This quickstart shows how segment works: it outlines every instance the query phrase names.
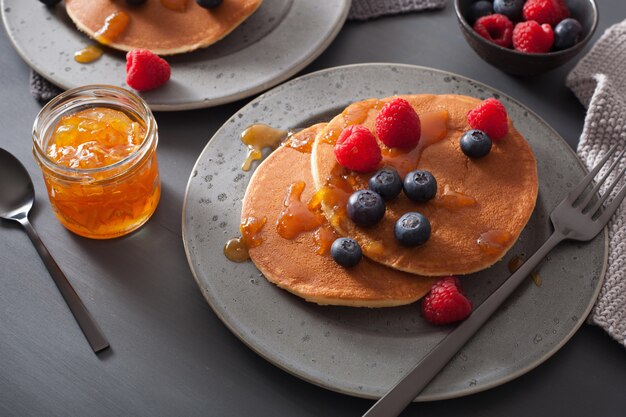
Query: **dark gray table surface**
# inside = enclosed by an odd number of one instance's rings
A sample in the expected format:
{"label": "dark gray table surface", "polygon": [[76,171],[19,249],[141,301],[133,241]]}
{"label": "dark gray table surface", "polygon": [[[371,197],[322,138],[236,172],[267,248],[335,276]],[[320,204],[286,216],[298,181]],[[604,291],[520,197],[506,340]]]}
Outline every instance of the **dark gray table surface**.
{"label": "dark gray table surface", "polygon": [[[52,214],[40,173],[31,154],[31,125],[41,106],[28,94],[29,69],[13,49],[4,31],[0,36],[0,146],[19,156],[34,179],[37,198],[32,220],[39,233],[109,338],[113,349],[96,357],[90,350],[28,238],[16,225],[0,222],[0,416],[360,416],[373,402],[331,392],[299,380],[261,359],[227,330],[203,299],[187,264],[181,237],[181,211],[186,183],[194,162],[213,132],[248,100],[205,110],[155,114],[160,127],[159,159],[163,190],[160,206],[151,221],[138,232],[117,240],[97,241],[80,238],[66,231]],[[338,65],[366,62],[396,62],[422,65],[455,72],[480,80],[512,96],[538,113],[574,147],[583,127],[584,110],[564,84],[564,78],[574,63],[542,76],[524,79],[510,77],[481,61],[463,41],[450,4],[443,11],[388,17],[365,23],[348,22],[329,49],[302,73]],[[459,399],[411,405],[402,416],[464,415],[469,416],[626,416],[626,350],[597,327],[585,324],[561,350],[535,370],[511,382],[485,392]],[[626,6],[622,0],[599,0],[600,20],[595,39],[611,24],[626,18]]]}

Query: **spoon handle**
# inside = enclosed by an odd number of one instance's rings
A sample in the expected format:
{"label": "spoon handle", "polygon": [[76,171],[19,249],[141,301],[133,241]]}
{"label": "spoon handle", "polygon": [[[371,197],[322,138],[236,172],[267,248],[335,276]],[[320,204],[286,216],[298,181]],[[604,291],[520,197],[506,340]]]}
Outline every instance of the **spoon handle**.
{"label": "spoon handle", "polygon": [[109,347],[108,341],[68,280],[43,243],[27,217],[23,217],[18,220],[25,230],[40,256],[71,311],[94,352],[97,353]]}

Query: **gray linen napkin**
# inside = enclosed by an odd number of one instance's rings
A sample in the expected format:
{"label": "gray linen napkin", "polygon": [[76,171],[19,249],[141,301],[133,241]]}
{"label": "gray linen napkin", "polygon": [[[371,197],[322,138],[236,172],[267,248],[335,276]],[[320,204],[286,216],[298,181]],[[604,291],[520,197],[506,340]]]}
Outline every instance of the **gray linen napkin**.
{"label": "gray linen napkin", "polygon": [[[593,167],[612,146],[616,144],[622,149],[626,146],[626,19],[608,29],[589,52],[576,66],[567,77],[566,84],[575,94],[587,109],[584,127],[577,150],[579,156],[589,169]],[[590,317],[591,322],[601,327],[626,348],[626,202],[624,202],[609,223],[609,244],[608,267],[601,291]]]}
{"label": "gray linen napkin", "polygon": [[[445,6],[446,0],[353,0],[349,14],[347,19],[358,20],[365,20],[386,15],[441,8]],[[30,84],[30,90],[32,95],[39,101],[46,102],[62,92],[62,90],[44,78],[34,71],[31,71]]]}

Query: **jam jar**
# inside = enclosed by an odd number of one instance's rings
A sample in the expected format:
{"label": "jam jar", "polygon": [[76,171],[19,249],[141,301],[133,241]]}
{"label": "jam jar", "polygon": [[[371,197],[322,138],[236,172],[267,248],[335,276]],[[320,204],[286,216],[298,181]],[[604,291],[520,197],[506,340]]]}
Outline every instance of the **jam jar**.
{"label": "jam jar", "polygon": [[121,88],[103,85],[91,85],[73,89],[59,95],[42,108],[33,125],[33,154],[42,171],[52,209],[59,220],[68,230],[85,237],[99,239],[115,238],[132,232],[145,223],[155,211],[161,192],[156,150],[158,141],[157,125],[148,105],[138,96]]}

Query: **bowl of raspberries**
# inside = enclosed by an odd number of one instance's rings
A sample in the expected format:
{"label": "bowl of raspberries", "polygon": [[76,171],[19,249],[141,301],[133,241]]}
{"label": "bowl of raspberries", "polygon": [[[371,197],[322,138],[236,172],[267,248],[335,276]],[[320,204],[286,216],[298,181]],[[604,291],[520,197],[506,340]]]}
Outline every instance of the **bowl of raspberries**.
{"label": "bowl of raspberries", "polygon": [[516,75],[535,75],[558,67],[570,60],[585,46],[592,36],[597,26],[598,14],[594,0],[455,0],[455,8],[461,29],[467,41],[477,54],[487,62],[505,72]]}

